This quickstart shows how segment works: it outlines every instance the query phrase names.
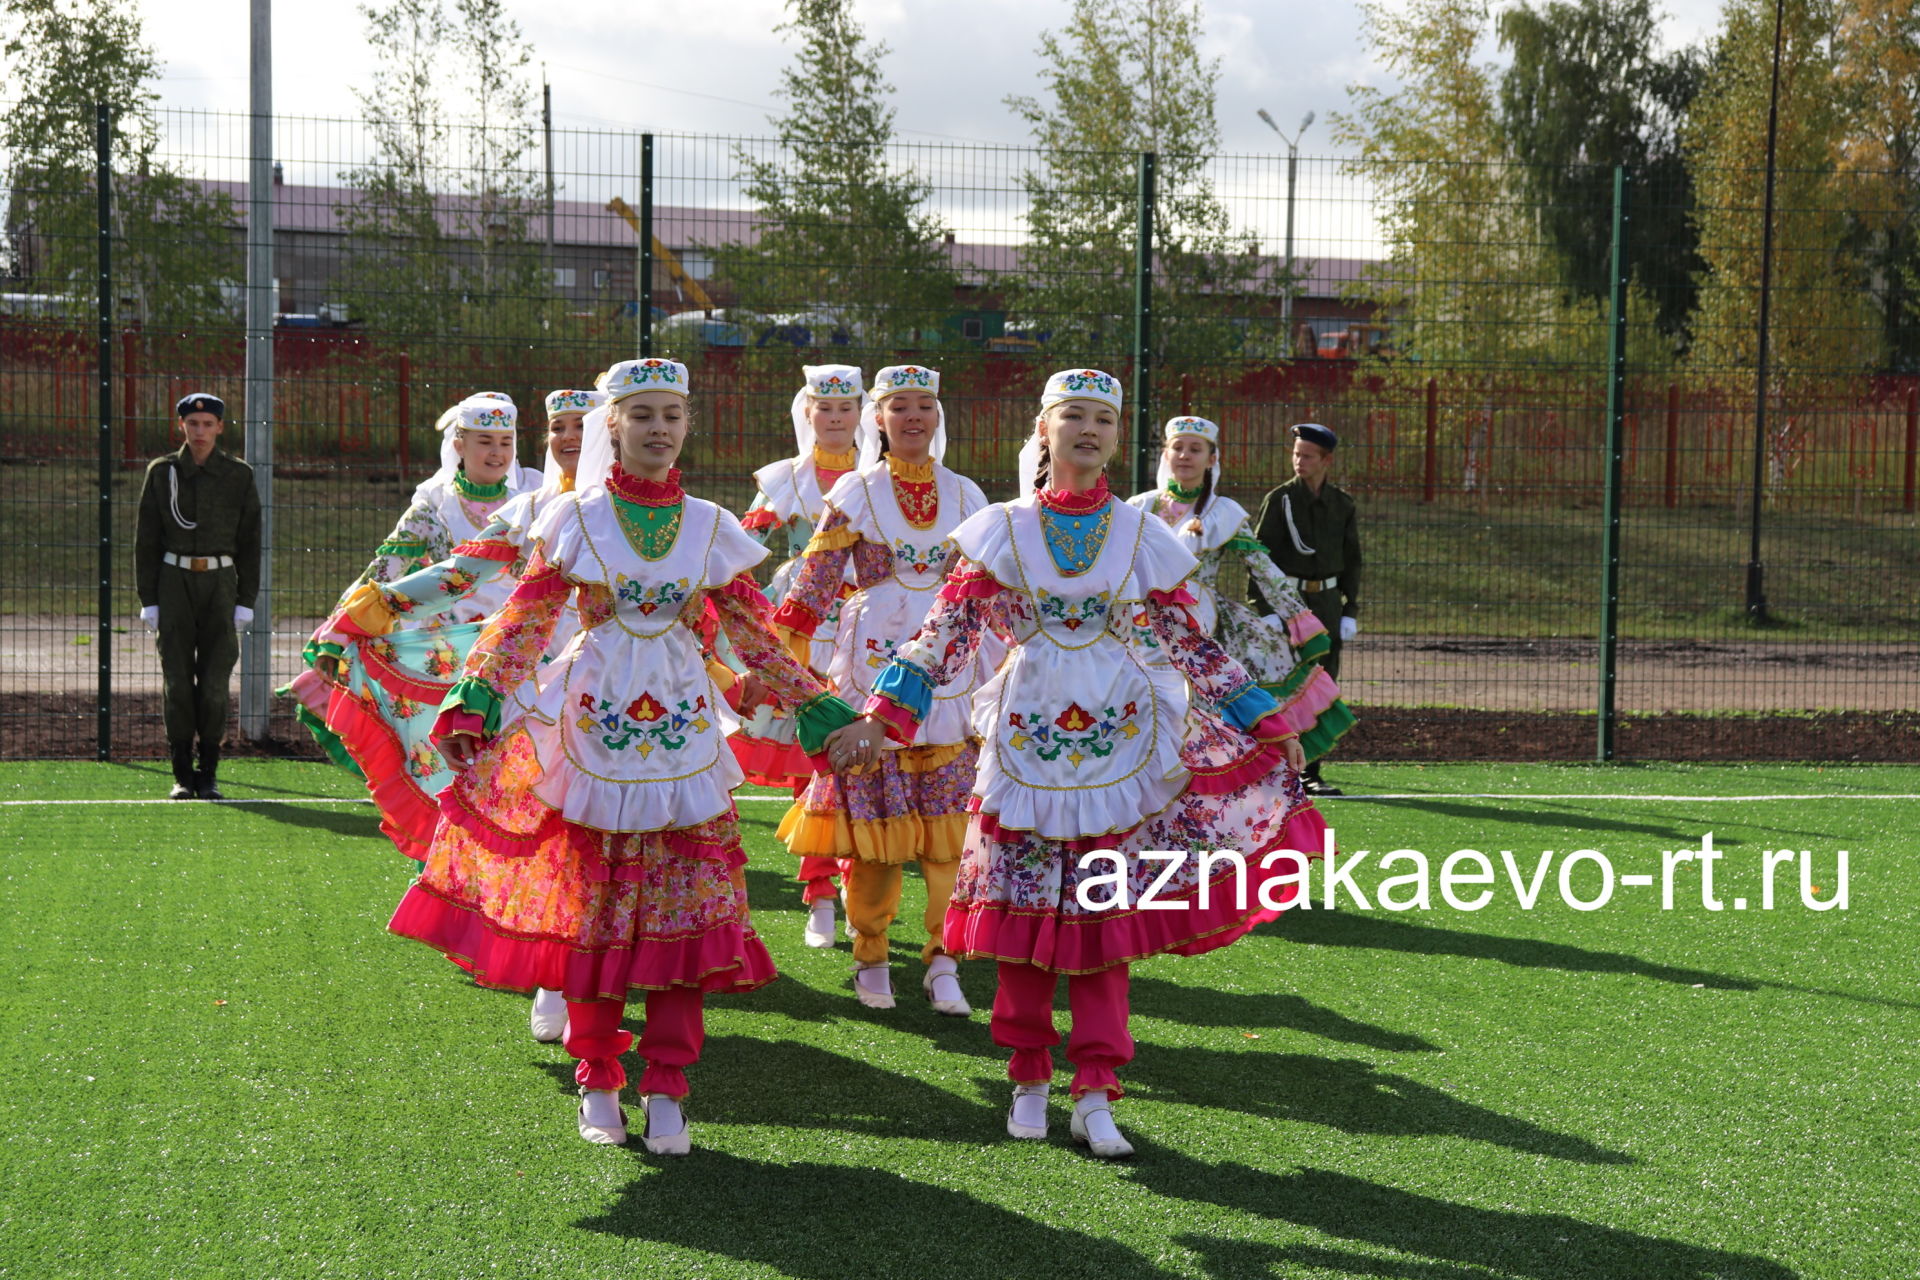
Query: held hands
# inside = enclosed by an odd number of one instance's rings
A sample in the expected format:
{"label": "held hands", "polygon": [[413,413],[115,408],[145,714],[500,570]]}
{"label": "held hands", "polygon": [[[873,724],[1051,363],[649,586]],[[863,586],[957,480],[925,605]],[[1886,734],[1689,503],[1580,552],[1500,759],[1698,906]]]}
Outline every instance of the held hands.
{"label": "held hands", "polygon": [[1351,641],[1359,630],[1357,619],[1351,616],[1343,616],[1339,623],[1339,632],[1340,638],[1343,643]]}
{"label": "held hands", "polygon": [[753,672],[747,672],[738,683],[738,701],[736,709],[740,715],[750,715],[762,705],[776,701],[768,687]]}
{"label": "held hands", "polygon": [[480,740],[472,734],[453,734],[436,742],[437,748],[452,770],[460,772],[471,766],[480,749]]}
{"label": "held hands", "polygon": [[157,605],[149,605],[141,608],[138,615],[139,620],[149,631],[157,633],[158,610]]}
{"label": "held hands", "polygon": [[885,734],[884,727],[864,717],[829,734],[826,741],[826,752],[834,772],[860,771],[877,763]]}

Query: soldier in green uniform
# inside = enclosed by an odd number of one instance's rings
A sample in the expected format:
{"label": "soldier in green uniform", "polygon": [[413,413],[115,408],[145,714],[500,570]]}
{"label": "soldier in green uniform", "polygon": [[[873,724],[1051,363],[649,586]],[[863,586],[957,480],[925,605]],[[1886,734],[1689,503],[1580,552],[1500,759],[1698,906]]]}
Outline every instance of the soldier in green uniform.
{"label": "soldier in green uniform", "polygon": [[[215,447],[223,427],[225,403],[210,394],[191,394],[175,406],[184,442],[179,450],[150,462],[141,493],[136,542],[136,580],[143,623],[156,634],[164,685],[164,720],[174,779],[172,799],[221,799],[216,777],[229,700],[229,679],[239,653],[237,626],[250,623],[259,583],[261,510],[250,466]],[[198,770],[193,763],[196,737],[198,741]]]}
{"label": "soldier in green uniform", "polygon": [[[1292,426],[1294,478],[1271,490],[1265,497],[1254,532],[1282,573],[1295,580],[1304,601],[1327,629],[1332,646],[1323,661],[1328,673],[1338,680],[1342,645],[1357,633],[1357,603],[1362,567],[1355,499],[1328,480],[1338,439],[1336,433],[1322,425],[1310,423]],[[1320,761],[1315,760],[1302,773],[1309,794],[1338,796],[1341,792],[1320,778]],[[1262,614],[1272,611],[1250,579],[1249,599]]]}

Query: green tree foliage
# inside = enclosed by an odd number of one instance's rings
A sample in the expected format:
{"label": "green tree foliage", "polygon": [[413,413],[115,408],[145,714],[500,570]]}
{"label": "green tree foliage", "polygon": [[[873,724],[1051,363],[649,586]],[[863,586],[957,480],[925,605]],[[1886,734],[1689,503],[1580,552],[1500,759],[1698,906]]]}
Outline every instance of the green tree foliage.
{"label": "green tree foliage", "polygon": [[[1202,16],[1199,0],[1076,0],[1064,26],[1041,37],[1043,95],[1007,98],[1042,150],[1041,163],[1022,177],[1029,201],[1028,232],[1018,276],[1004,283],[1010,305],[1026,323],[1050,335],[1052,345],[1081,359],[1125,353],[1132,339],[1138,211],[1138,153],[1157,152],[1155,227],[1156,360],[1193,366],[1228,355],[1244,338],[1232,317],[1243,314],[1259,263],[1245,235],[1237,235],[1205,172],[1207,161],[1220,145],[1214,105],[1219,62],[1201,58]],[[1283,289],[1290,282],[1278,278],[1267,287]]]}
{"label": "green tree foliage", "polygon": [[[1871,309],[1862,262],[1848,248],[1858,188],[1834,168],[1844,122],[1836,83],[1831,0],[1786,0],[1780,68],[1770,351],[1775,392],[1791,392],[1851,379],[1880,360],[1880,329]],[[1690,363],[1700,374],[1737,386],[1753,377],[1758,352],[1757,319],[1762,241],[1762,195],[1774,35],[1774,6],[1771,0],[1728,0],[1718,56],[1692,113],[1686,138],[1693,157],[1703,274]]]}
{"label": "green tree foliage", "polygon": [[1569,315],[1526,201],[1522,169],[1510,161],[1496,103],[1496,69],[1476,56],[1489,28],[1486,0],[1413,0],[1406,5],[1362,4],[1365,42],[1402,87],[1392,94],[1361,84],[1348,89],[1354,111],[1334,116],[1334,136],[1357,152],[1346,171],[1369,184],[1389,254],[1365,292],[1389,312],[1394,328],[1394,345],[1427,367],[1483,381],[1497,370],[1593,357],[1585,347],[1587,316]]}
{"label": "green tree foliage", "polygon": [[784,314],[807,315],[813,329],[838,328],[856,347],[878,349],[939,343],[943,318],[953,311],[956,276],[939,219],[924,206],[932,188],[914,170],[910,155],[893,144],[892,88],[881,69],[887,47],[868,43],[846,0],[789,0],[790,19],[778,29],[799,44],[775,94],[788,108],[770,121],[779,134],[772,151],[742,148],[736,153],[744,190],[762,219],[755,243],[714,246],[717,274],[738,300],[738,308],[763,322]]}
{"label": "green tree foliage", "polygon": [[1842,185],[1851,194],[1851,247],[1865,267],[1868,291],[1881,315],[1886,357],[1894,367],[1909,372],[1920,371],[1920,7],[1911,0],[1839,0],[1833,38],[1835,95],[1843,115],[1835,156]]}
{"label": "green tree foliage", "polygon": [[1695,48],[1663,55],[1656,49],[1658,22],[1650,0],[1551,0],[1505,9],[1496,20],[1499,42],[1512,56],[1499,82],[1499,123],[1519,168],[1520,186],[1533,205],[1562,280],[1575,296],[1600,302],[1608,298],[1613,167],[1627,166],[1633,276],[1656,302],[1661,330],[1678,339],[1695,304],[1694,277],[1701,266],[1692,218],[1692,180],[1680,142],[1680,128],[1705,76],[1705,56]]}
{"label": "green tree foliage", "polygon": [[7,237],[19,290],[76,299],[71,311],[92,315],[97,261],[96,101],[114,105],[111,132],[114,281],[120,316],[164,334],[233,319],[226,292],[243,277],[242,248],[231,203],[162,159],[152,83],[161,66],[144,39],[138,14],[127,0],[5,0],[0,5],[0,48],[4,48],[10,109],[0,117],[0,142],[8,191]]}
{"label": "green tree foliage", "polygon": [[[542,333],[557,305],[541,246],[529,232],[543,205],[543,185],[530,160],[535,147],[533,100],[527,76],[531,50],[499,0],[434,0],[382,0],[358,7],[378,61],[369,88],[355,90],[374,141],[370,161],[340,175],[356,196],[336,210],[350,241],[341,285],[352,316],[381,332],[422,337],[457,332],[507,339]],[[441,86],[455,85],[462,120],[452,123]]]}

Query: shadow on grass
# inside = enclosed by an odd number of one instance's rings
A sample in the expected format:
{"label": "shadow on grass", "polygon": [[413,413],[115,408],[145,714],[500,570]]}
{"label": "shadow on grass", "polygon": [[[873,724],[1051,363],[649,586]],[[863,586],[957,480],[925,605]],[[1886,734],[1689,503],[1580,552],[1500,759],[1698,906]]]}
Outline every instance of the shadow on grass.
{"label": "shadow on grass", "polygon": [[1455,956],[1496,961],[1518,967],[1556,969],[1566,971],[1628,974],[1676,984],[1752,992],[1768,984],[1723,974],[1666,965],[1628,954],[1598,951],[1566,944],[1441,928],[1354,910],[1315,910],[1289,910],[1265,929],[1296,943],[1327,946],[1358,947],[1414,954]]}
{"label": "shadow on grass", "polygon": [[1213,1048],[1152,1046],[1122,1070],[1128,1088],[1158,1100],[1320,1125],[1353,1134],[1400,1136],[1450,1136],[1488,1143],[1520,1152],[1585,1164],[1626,1165],[1639,1163],[1632,1156],[1467,1102],[1436,1088],[1355,1059],[1330,1059],[1309,1055],[1219,1051]]}
{"label": "shadow on grass", "polygon": [[810,1163],[764,1163],[698,1147],[690,1158],[665,1163],[626,1187],[608,1213],[578,1221],[581,1229],[690,1249],[753,1263],[780,1274],[810,1280],[897,1275],[939,1276],[944,1280],[1001,1280],[1021,1274],[1134,1280],[1167,1275],[1140,1253],[1106,1239],[1052,1227],[974,1197],[877,1169]]}
{"label": "shadow on grass", "polygon": [[1376,803],[1391,805],[1397,810],[1406,809],[1461,818],[1479,822],[1556,828],[1567,832],[1576,840],[1583,842],[1586,834],[1596,830],[1648,835],[1664,840],[1686,840],[1685,829],[1650,823],[1627,821],[1599,816],[1592,813],[1538,802],[1509,802],[1516,805],[1526,803],[1526,808],[1494,808],[1490,801],[1466,802],[1424,798],[1417,800],[1383,800]]}
{"label": "shadow on grass", "polygon": [[1490,960],[1519,967],[1584,972],[1627,974],[1692,987],[1749,992],[1767,989],[1840,999],[1894,1009],[1920,1009],[1920,1003],[1854,992],[1813,987],[1767,979],[1752,979],[1667,965],[1625,953],[1597,951],[1566,944],[1440,928],[1356,910],[1293,909],[1258,929],[1301,944],[1358,947],[1416,954],[1454,956]]}
{"label": "shadow on grass", "polygon": [[385,853],[393,855],[405,868],[414,868],[419,865],[399,855],[381,831],[379,815],[372,806],[351,808],[313,807],[298,804],[269,802],[244,806],[244,811],[290,826],[328,831],[341,836],[374,838],[379,841]]}
{"label": "shadow on grass", "polygon": [[1152,1145],[1125,1175],[1142,1188],[1171,1198],[1234,1209],[1339,1237],[1432,1260],[1430,1264],[1385,1262],[1322,1248],[1265,1246],[1187,1235],[1176,1241],[1206,1256],[1212,1276],[1267,1275],[1274,1263],[1338,1267],[1352,1274],[1410,1280],[1478,1280],[1478,1274],[1460,1268],[1479,1268],[1531,1280],[1655,1280],[1793,1280],[1795,1272],[1770,1260],[1597,1225],[1566,1216],[1481,1209],[1428,1197],[1331,1171],[1307,1168],[1284,1176],[1230,1163],[1210,1165]]}
{"label": "shadow on grass", "polygon": [[[740,1035],[709,1037],[699,1062],[686,1069],[690,1088],[687,1110],[691,1121],[793,1128],[815,1128],[877,1136],[978,1144],[1004,1132],[1002,1111],[997,1103],[975,1102],[894,1069],[874,1066],[848,1055],[797,1042]],[[528,1064],[549,1077],[560,1094],[577,1097],[574,1059],[532,1059]],[[635,1049],[620,1057],[629,1081],[622,1100],[637,1125],[639,1086],[647,1063]],[[950,1077],[972,1089],[979,1084],[971,1062]],[[638,1035],[639,1022],[625,1024]]]}
{"label": "shadow on grass", "polygon": [[1227,992],[1180,984],[1135,972],[1130,982],[1132,1013],[1187,1025],[1242,1028],[1288,1028],[1327,1039],[1390,1052],[1436,1052],[1440,1047],[1419,1036],[1394,1031],[1349,1018],[1292,994]]}
{"label": "shadow on grass", "polygon": [[[776,1015],[820,1029],[835,1023],[864,1023],[928,1040],[933,1046],[946,1051],[998,1057],[1000,1053],[988,1039],[987,1021],[994,991],[994,969],[989,963],[961,962],[958,977],[975,1013],[968,1019],[934,1014],[920,987],[923,970],[917,945],[909,946],[895,940],[890,957],[897,1004],[893,1010],[877,1010],[861,1005],[852,992],[853,961],[843,942],[835,951],[811,953],[815,958],[796,963],[778,980],[752,993],[726,997],[728,1010]],[[813,965],[833,965],[836,954],[845,971],[829,978],[828,990],[814,985]],[[784,962],[775,947],[776,963]]]}

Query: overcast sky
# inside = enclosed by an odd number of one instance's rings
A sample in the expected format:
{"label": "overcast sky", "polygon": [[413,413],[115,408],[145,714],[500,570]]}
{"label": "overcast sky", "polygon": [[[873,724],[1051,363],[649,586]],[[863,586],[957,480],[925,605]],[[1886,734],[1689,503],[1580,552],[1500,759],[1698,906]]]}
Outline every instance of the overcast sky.
{"label": "overcast sky", "polygon": [[[765,129],[770,96],[791,50],[772,30],[783,18],[781,0],[512,0],[508,4],[555,83],[556,122],[562,126],[635,128],[680,132],[755,133]],[[897,124],[907,138],[1023,144],[1030,139],[1001,102],[1010,93],[1033,92],[1039,33],[1062,22],[1068,0],[859,0],[855,11],[870,37],[891,46],[885,72],[896,87]],[[1359,9],[1349,0],[1207,0],[1208,52],[1221,58],[1218,110],[1223,145],[1228,152],[1264,152],[1279,143],[1254,114],[1263,105],[1289,132],[1309,109],[1320,116],[1302,144],[1302,154],[1332,154],[1325,125],[1329,111],[1344,108],[1349,83],[1381,80],[1359,47]],[[162,92],[167,106],[243,111],[247,108],[247,0],[138,0],[148,38],[166,64]],[[351,0],[307,0],[275,5],[275,107],[279,114],[344,117],[356,115],[352,86],[366,84],[372,62]],[[1714,27],[1718,0],[1666,0],[1668,44],[1689,42]]]}
{"label": "overcast sky", "polygon": [[[1376,257],[1382,248],[1369,191],[1335,161],[1328,116],[1346,108],[1349,84],[1388,84],[1360,47],[1360,12],[1352,0],[1206,0],[1207,54],[1221,59],[1217,106],[1224,158],[1209,173],[1239,233],[1257,238],[1264,253],[1281,250],[1288,208],[1296,212],[1296,254],[1323,262]],[[783,20],[783,0],[508,0],[553,84],[557,129],[765,136],[772,96],[792,47],[772,30]],[[1071,0],[855,0],[867,37],[890,46],[885,73],[895,86],[896,126],[904,142],[1027,145],[1033,141],[1003,104],[1007,94],[1036,93],[1040,33],[1063,22]],[[289,182],[331,184],[367,155],[364,131],[289,118],[356,119],[354,87],[368,85],[373,65],[352,0],[276,4],[274,103]],[[247,111],[247,0],[139,0],[148,39],[164,61],[163,106],[235,113]],[[943,150],[919,152],[915,163],[934,186],[931,211],[964,243],[1006,243],[1023,237],[1022,155]],[[655,161],[661,205],[742,207],[730,143],[663,139]],[[626,136],[562,132],[555,149],[562,198],[596,203],[637,189],[637,149]],[[190,172],[244,178],[245,132],[241,121],[170,118],[169,149]],[[1666,0],[1668,47],[1695,41],[1714,27],[1719,0]],[[1310,110],[1318,117],[1302,141],[1297,201],[1288,200],[1282,144],[1255,114],[1263,105],[1289,133]],[[442,93],[457,111],[457,82]]]}

